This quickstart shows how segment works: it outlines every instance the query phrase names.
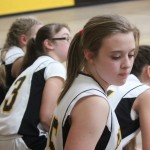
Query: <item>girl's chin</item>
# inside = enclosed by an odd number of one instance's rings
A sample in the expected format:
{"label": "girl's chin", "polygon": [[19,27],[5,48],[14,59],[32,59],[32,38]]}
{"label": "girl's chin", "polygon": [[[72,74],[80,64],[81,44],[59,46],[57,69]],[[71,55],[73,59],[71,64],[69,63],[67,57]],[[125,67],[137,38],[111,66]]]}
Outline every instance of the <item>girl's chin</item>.
{"label": "girl's chin", "polygon": [[115,83],[112,85],[120,86],[124,85],[127,79],[125,79],[123,80]]}

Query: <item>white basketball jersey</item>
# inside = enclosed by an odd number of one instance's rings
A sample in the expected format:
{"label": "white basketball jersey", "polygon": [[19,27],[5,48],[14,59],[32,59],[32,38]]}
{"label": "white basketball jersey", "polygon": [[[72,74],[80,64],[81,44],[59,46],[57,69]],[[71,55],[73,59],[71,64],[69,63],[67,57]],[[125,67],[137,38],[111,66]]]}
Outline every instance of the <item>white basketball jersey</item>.
{"label": "white basketball jersey", "polygon": [[137,77],[131,74],[128,78],[125,84],[121,86],[110,86],[108,92],[109,97],[108,95],[109,102],[112,108],[115,112],[119,123],[120,125],[122,137],[122,145],[123,147],[130,142],[131,139],[136,136],[139,131],[139,119],[138,115],[132,108],[134,102],[139,95],[145,91],[150,88],[150,87],[141,83],[137,78]]}
{"label": "white basketball jersey", "polygon": [[[69,90],[65,95],[62,100],[59,104],[54,113],[54,115],[50,129],[49,135],[49,139],[47,145],[47,149],[54,150],[63,150],[71,124],[70,122],[71,120],[70,115],[72,110],[77,102],[82,98],[91,95],[96,95],[105,98],[107,102],[107,97],[104,91],[100,85],[93,78],[82,73],[80,73],[73,83]],[[95,146],[95,150],[114,150],[116,149],[121,150],[120,142],[121,138],[119,125],[114,113],[110,110],[109,113],[107,124],[104,129],[102,137],[99,140],[96,147]],[[101,118],[96,118],[99,119]]]}
{"label": "white basketball jersey", "polygon": [[23,57],[25,55],[24,51],[20,48],[16,46],[14,46],[10,48],[7,52],[5,58],[5,64],[8,65],[14,63],[14,61],[21,57]]}
{"label": "white basketball jersey", "polygon": [[4,61],[6,73],[6,81],[7,87],[3,88],[5,87],[0,87],[0,105],[4,99],[5,96],[8,90],[16,78],[12,76],[12,66],[15,61],[19,58],[24,56],[24,53],[22,49],[16,46],[11,47],[8,51],[7,51]]}
{"label": "white basketball jersey", "polygon": [[32,149],[39,149],[33,145],[37,145],[38,148],[38,142],[40,146],[40,141],[44,140],[46,146],[46,140],[47,132],[44,131],[40,123],[39,116],[41,102],[42,96],[43,91],[46,80],[51,77],[58,76],[64,79],[65,81],[66,75],[66,71],[64,66],[60,63],[48,56],[41,56],[29,67],[19,75],[12,85],[7,93],[5,98],[0,108],[0,135],[2,136],[15,135],[20,134],[18,135],[23,135],[23,139],[27,146],[30,148],[31,144],[35,147]]}

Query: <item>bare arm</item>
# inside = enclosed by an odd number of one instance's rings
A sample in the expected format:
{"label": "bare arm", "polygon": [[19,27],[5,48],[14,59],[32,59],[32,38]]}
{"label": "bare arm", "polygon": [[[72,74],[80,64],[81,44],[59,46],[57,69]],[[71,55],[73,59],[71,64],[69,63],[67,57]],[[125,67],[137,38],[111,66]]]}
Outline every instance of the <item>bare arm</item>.
{"label": "bare arm", "polygon": [[57,77],[54,77],[50,78],[46,81],[45,86],[43,92],[42,100],[41,104],[40,115],[40,121],[43,126],[47,132],[49,130],[50,122],[55,108],[57,103],[57,98],[58,100],[59,95],[62,90],[64,82],[65,81],[61,78]]}
{"label": "bare arm", "polygon": [[149,118],[150,110],[150,89],[146,91],[139,96],[137,100],[138,100],[138,104],[137,106],[139,114],[140,122],[141,133],[142,141],[142,150],[150,150],[150,129],[149,131],[150,125],[150,116]]}
{"label": "bare arm", "polygon": [[69,132],[65,146],[65,150],[94,150],[97,143],[103,131],[106,124],[107,119],[109,110],[109,106],[107,102],[101,97],[94,96],[90,96],[84,98],[77,103],[71,114],[72,121],[71,128]]}
{"label": "bare arm", "polygon": [[23,61],[23,57],[21,57],[17,59],[13,64],[11,72],[12,72],[12,76],[16,78],[21,72],[21,69]]}

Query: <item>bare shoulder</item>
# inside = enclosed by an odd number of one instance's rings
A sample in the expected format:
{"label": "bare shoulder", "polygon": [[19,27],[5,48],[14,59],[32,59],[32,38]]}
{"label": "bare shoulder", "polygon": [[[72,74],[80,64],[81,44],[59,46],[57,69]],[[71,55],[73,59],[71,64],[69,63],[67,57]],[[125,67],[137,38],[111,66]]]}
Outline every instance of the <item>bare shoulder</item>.
{"label": "bare shoulder", "polygon": [[150,89],[147,89],[147,90],[140,94],[137,98],[138,102],[139,100],[139,103],[143,104],[141,103],[148,103],[146,102],[150,103],[149,99],[150,95]]}
{"label": "bare shoulder", "polygon": [[150,99],[149,101],[150,95],[150,89],[147,89],[147,90],[143,92],[137,97],[135,102],[134,103],[134,108],[138,113],[142,110],[148,108],[146,107],[150,107]]}
{"label": "bare shoulder", "polygon": [[79,100],[73,109],[72,113],[71,113],[73,118],[79,118],[79,115],[81,118],[81,111],[83,115],[84,114],[83,118],[82,119],[88,118],[89,120],[91,117],[92,121],[95,117],[95,119],[98,117],[104,118],[107,117],[109,110],[109,105],[106,99],[102,97],[97,96],[93,96],[94,95],[90,96],[87,96]]}
{"label": "bare shoulder", "polygon": [[83,98],[79,99],[79,100],[74,107],[71,113],[71,122],[72,122],[71,126],[65,147],[69,149],[69,148],[73,150],[80,149],[94,149],[97,142],[101,136],[106,125],[106,124],[108,117],[109,106],[107,102],[104,98],[91,95],[93,96],[87,96]]}

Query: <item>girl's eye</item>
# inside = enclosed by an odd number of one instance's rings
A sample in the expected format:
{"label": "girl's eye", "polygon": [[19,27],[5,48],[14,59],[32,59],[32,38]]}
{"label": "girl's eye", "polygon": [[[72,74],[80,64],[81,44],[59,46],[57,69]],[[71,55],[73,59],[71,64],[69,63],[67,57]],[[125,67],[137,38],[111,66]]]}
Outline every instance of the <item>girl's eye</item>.
{"label": "girl's eye", "polygon": [[128,55],[129,58],[135,57],[135,50],[132,50]]}
{"label": "girl's eye", "polygon": [[128,54],[129,58],[135,57],[135,55],[133,54],[129,54],[129,56]]}
{"label": "girl's eye", "polygon": [[112,56],[113,61],[114,60],[116,60],[120,59],[121,56]]}

